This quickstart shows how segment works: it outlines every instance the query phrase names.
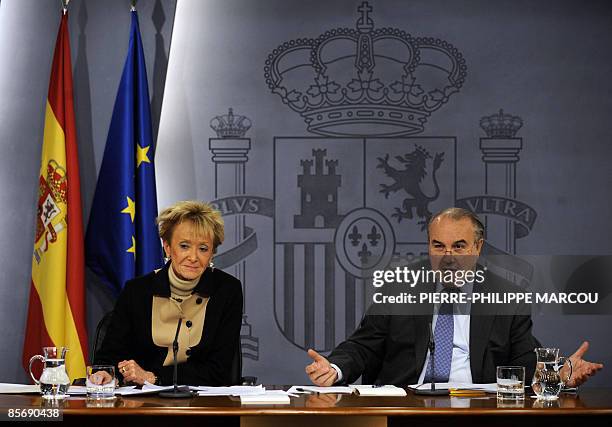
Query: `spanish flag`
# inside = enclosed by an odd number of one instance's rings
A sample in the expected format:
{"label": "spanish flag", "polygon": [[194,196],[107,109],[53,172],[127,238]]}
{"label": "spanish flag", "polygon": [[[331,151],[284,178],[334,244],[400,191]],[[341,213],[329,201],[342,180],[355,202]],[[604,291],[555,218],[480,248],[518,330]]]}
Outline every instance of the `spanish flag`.
{"label": "spanish flag", "polygon": [[41,353],[43,346],[64,346],[68,348],[66,364],[69,378],[84,377],[87,358],[87,340],[85,310],[84,271],[84,242],[81,205],[78,157],[73,99],[73,92],[67,11],[63,11],[53,58],[45,117],[41,165],[39,179],[36,231],[32,262],[32,277],[30,291],[28,315],[23,352],[23,362],[26,369],[31,356]]}

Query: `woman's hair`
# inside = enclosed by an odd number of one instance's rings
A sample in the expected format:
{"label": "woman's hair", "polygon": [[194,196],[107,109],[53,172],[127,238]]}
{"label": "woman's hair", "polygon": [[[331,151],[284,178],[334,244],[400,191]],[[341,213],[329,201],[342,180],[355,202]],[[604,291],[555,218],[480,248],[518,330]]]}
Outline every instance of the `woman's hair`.
{"label": "woman's hair", "polygon": [[180,201],[162,211],[159,215],[156,220],[159,230],[159,235],[164,242],[171,242],[172,234],[175,226],[185,221],[190,221],[194,224],[197,234],[211,237],[213,240],[213,252],[216,252],[217,247],[224,241],[224,223],[220,212],[207,203],[193,200],[187,201]]}

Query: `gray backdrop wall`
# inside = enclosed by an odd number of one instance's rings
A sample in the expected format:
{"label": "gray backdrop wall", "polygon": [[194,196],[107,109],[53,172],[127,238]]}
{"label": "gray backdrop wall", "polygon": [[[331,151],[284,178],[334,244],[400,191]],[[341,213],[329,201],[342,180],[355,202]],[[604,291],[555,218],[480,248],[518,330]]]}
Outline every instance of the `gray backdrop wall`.
{"label": "gray backdrop wall", "polygon": [[[158,140],[156,159],[159,207],[187,198],[214,200],[226,216],[227,239],[218,256],[218,265],[241,278],[245,287],[245,315],[243,325],[244,373],[258,376],[265,383],[304,383],[305,347],[328,350],[351,330],[362,314],[369,284],[364,271],[386,264],[393,257],[420,254],[424,249],[423,215],[407,208],[409,178],[385,199],[382,186],[396,182],[379,166],[387,154],[389,167],[400,169],[399,155],[425,156],[425,177],[418,187],[430,200],[427,206],[431,212],[466,199],[481,210],[495,196],[506,205],[494,204],[486,215],[489,241],[495,249],[521,257],[537,268],[530,281],[544,288],[562,288],[582,261],[569,260],[562,271],[554,267],[562,255],[610,255],[610,144],[611,81],[612,5],[603,1],[370,1],[371,11],[358,10],[362,1],[203,0],[157,1],[138,1]],[[5,325],[0,368],[1,381],[24,381],[19,365],[29,285],[37,173],[50,62],[59,16],[57,1],[2,1],[0,8],[0,140],[2,145],[0,198],[6,209],[0,221],[5,257],[0,258],[0,324]],[[128,1],[72,1],[70,15],[84,210],[87,219],[125,52],[129,24]],[[534,306],[535,332],[542,342],[572,352],[584,338],[592,342],[589,358],[610,364],[612,348],[607,335],[610,315],[566,315],[560,310],[542,313]],[[500,111],[522,118],[523,126],[512,135],[487,134],[480,126],[481,119]],[[93,282],[88,285],[88,320],[90,332],[113,301]],[[380,236],[380,246],[363,237],[355,251],[348,236],[354,227]],[[355,68],[358,34],[372,34],[371,49],[366,35],[359,70]],[[588,384],[603,384],[612,377],[606,369]],[[441,155],[437,174],[439,196],[433,180],[434,157]],[[227,133],[229,107],[236,116]],[[500,146],[507,155],[492,159]],[[364,243],[370,256],[359,257]],[[509,270],[517,278],[526,272]]]}

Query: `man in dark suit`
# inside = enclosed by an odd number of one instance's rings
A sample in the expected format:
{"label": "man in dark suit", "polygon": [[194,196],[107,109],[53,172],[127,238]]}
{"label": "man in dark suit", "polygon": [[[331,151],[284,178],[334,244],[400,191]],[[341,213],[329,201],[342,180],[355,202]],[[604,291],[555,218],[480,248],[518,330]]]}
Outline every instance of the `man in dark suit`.
{"label": "man in dark suit", "polygon": [[[462,312],[461,304],[430,304],[425,314],[366,314],[355,332],[326,358],[309,349],[308,354],[314,361],[305,368],[313,384],[323,386],[355,382],[363,373],[365,382],[404,385],[434,381],[445,382],[489,383],[496,381],[496,366],[505,365],[526,366],[526,382],[531,381],[536,363],[534,349],[540,345],[532,334],[532,323],[528,308],[525,304],[499,305],[468,304],[468,312]],[[428,225],[430,269],[445,274],[478,270],[477,261],[483,244],[484,227],[475,214],[461,208],[449,208],[433,216]],[[501,294],[521,291],[514,284],[488,271],[480,270],[482,280],[473,280],[458,289],[458,282],[431,284],[437,292],[449,293],[491,292]],[[582,357],[589,347],[586,341],[572,356],[573,373],[567,385],[577,386],[604,366],[585,361]],[[435,355],[435,373],[432,368],[428,346],[431,325],[436,346]]]}

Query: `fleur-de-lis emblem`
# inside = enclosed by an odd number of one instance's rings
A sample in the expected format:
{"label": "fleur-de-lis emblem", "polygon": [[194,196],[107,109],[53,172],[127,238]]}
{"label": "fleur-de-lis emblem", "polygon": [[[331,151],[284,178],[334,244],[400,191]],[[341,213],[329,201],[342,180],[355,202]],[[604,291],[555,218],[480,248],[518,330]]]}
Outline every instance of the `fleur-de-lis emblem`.
{"label": "fleur-de-lis emblem", "polygon": [[352,246],[357,246],[361,240],[362,238],[362,234],[358,232],[358,230],[357,226],[353,226],[352,231],[348,236],[351,241]]}
{"label": "fleur-de-lis emblem", "polygon": [[372,226],[371,232],[366,237],[370,240],[370,244],[373,246],[377,246],[379,240],[382,236],[381,234],[377,232],[377,230],[376,226]]}
{"label": "fleur-de-lis emblem", "polygon": [[372,254],[370,250],[369,252],[367,245],[364,243],[360,252],[358,252],[358,256],[359,256],[361,261],[364,265],[368,263],[368,259]]}

